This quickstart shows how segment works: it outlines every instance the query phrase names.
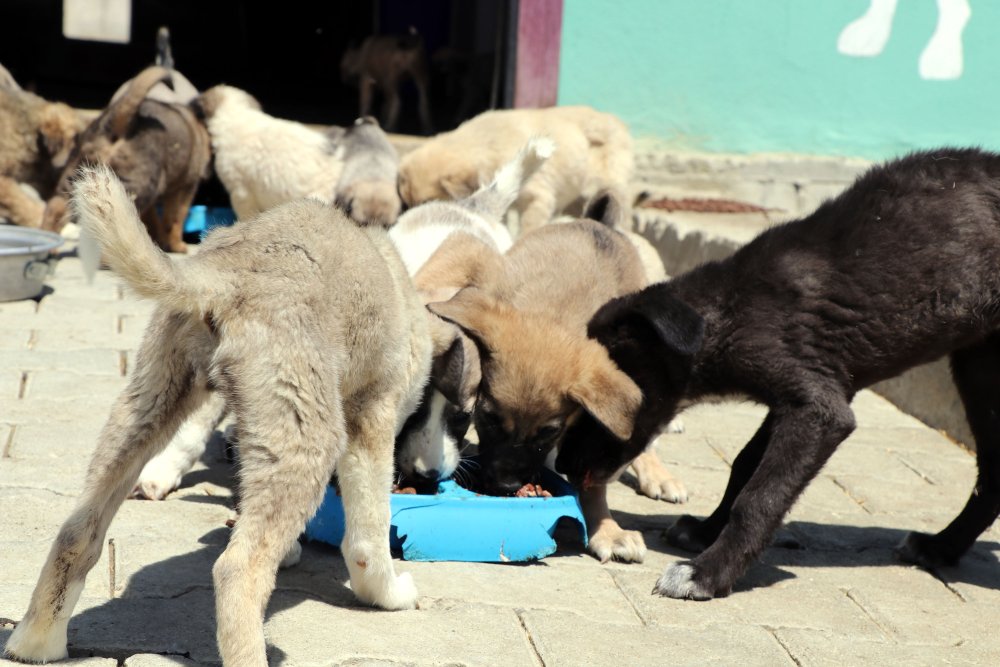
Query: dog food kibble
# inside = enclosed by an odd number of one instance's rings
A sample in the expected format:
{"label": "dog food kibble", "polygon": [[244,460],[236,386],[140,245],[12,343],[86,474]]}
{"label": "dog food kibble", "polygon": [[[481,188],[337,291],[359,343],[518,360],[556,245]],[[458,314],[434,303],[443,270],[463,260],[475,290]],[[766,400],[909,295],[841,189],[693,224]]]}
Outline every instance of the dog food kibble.
{"label": "dog food kibble", "polygon": [[537,484],[528,483],[522,487],[515,493],[515,497],[540,497],[551,498],[552,494],[539,485]]}
{"label": "dog food kibble", "polygon": [[400,487],[397,485],[393,485],[392,493],[399,494],[417,494],[416,488],[411,486],[407,487]]}

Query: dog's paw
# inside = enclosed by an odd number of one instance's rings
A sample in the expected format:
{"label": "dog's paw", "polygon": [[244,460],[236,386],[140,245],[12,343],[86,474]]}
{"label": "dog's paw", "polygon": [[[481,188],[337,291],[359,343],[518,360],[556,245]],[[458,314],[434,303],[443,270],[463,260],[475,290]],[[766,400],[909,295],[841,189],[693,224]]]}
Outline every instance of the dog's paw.
{"label": "dog's paw", "polygon": [[368,601],[372,604],[386,610],[406,610],[415,608],[418,594],[416,586],[410,573],[405,572],[398,575],[391,575],[390,585],[385,588],[375,599]]}
{"label": "dog's paw", "polygon": [[639,489],[642,494],[655,500],[662,500],[672,503],[685,503],[688,499],[688,494],[683,482],[667,473],[664,468],[664,474],[645,474],[638,478]]}
{"label": "dog's paw", "polygon": [[589,537],[587,548],[603,563],[612,560],[641,563],[644,559],[646,552],[645,543],[641,532],[625,530],[616,524],[610,525],[606,524]]}
{"label": "dog's paw", "polygon": [[653,593],[661,596],[679,599],[704,600],[712,599],[715,595],[708,588],[696,580],[697,571],[695,565],[689,562],[674,563],[667,567],[654,586]]}
{"label": "dog's paw", "polygon": [[6,644],[0,656],[11,660],[28,663],[46,663],[64,659],[68,657],[67,644],[67,633],[68,619],[62,620],[57,619],[47,632],[38,631],[29,623],[23,621],[15,627]]}
{"label": "dog's paw", "polygon": [[134,498],[143,498],[151,500],[162,500],[171,492],[179,488],[184,472],[178,465],[168,459],[155,458],[145,465],[130,495]]}
{"label": "dog's paw", "polygon": [[930,570],[941,567],[955,564],[959,557],[954,554],[935,536],[919,532],[910,532],[895,549],[895,553],[900,560]]}
{"label": "dog's paw", "polygon": [[670,545],[690,552],[699,553],[705,550],[714,542],[716,535],[707,530],[703,521],[689,515],[683,515],[675,522],[673,526],[664,533],[664,538]]}

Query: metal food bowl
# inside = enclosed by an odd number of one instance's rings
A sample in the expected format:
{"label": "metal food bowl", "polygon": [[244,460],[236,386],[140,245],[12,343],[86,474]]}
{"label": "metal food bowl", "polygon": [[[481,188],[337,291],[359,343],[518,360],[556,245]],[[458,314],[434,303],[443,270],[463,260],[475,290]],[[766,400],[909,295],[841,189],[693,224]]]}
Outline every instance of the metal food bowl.
{"label": "metal food bowl", "polygon": [[32,228],[9,225],[0,225],[0,301],[11,301],[35,297],[42,292],[44,280],[52,271],[53,262],[49,253],[63,243],[63,238],[55,233]]}

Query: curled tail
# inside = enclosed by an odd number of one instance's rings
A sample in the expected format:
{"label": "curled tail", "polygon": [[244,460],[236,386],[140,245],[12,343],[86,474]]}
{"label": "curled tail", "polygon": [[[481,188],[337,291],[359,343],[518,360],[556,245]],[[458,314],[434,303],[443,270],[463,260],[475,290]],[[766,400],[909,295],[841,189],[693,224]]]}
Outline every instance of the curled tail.
{"label": "curled tail", "polygon": [[462,202],[488,217],[499,219],[516,200],[525,182],[535,173],[555,151],[555,143],[547,137],[532,137],[522,148],[514,158],[499,169],[490,183]]}
{"label": "curled tail", "polygon": [[113,139],[117,139],[125,136],[132,121],[138,112],[139,107],[145,99],[151,88],[161,82],[169,81],[171,75],[167,69],[153,66],[145,69],[129,82],[122,95],[110,103],[107,112],[107,126]]}
{"label": "curled tail", "polygon": [[139,295],[159,302],[178,312],[205,313],[215,309],[218,304],[230,298],[232,287],[217,271],[201,262],[186,260],[182,265],[173,261],[153,243],[139,217],[135,207],[120,181],[110,169],[102,165],[83,167],[74,187],[72,202],[74,212],[82,227],[81,250],[85,264],[94,267],[102,255],[109,265]]}

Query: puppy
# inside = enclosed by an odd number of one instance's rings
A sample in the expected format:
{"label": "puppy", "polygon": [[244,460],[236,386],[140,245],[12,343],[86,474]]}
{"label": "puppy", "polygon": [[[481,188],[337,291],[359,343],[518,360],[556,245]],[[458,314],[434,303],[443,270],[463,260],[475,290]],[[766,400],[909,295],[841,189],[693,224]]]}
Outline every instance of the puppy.
{"label": "puppy", "polygon": [[0,66],[0,88],[13,92],[20,92],[22,89],[13,76],[1,63]]}
{"label": "puppy", "polygon": [[147,99],[149,90],[170,80],[171,72],[162,68],[151,66],[135,77],[120,96],[80,134],[75,148],[65,167],[55,194],[48,202],[43,217],[43,227],[58,232],[68,220],[67,203],[78,168],[84,164],[107,164],[125,185],[150,233],[163,250],[186,253],[187,247],[182,238],[184,222],[199,185],[207,175],[211,158],[210,144],[206,129],[187,106]]}
{"label": "puppy", "polygon": [[339,144],[343,150],[343,169],[335,191],[335,202],[360,224],[376,224],[388,227],[395,223],[401,208],[397,187],[399,156],[374,118],[368,116],[357,119],[339,138]]}
{"label": "puppy", "polygon": [[297,122],[275,118],[264,113],[256,100],[241,89],[220,85],[207,90],[198,97],[195,104],[205,118],[215,156],[215,170],[229,194],[232,206],[238,218],[245,219],[279,204],[306,197],[332,203],[334,188],[343,171],[343,159],[328,137]]}
{"label": "puppy", "polygon": [[376,88],[383,94],[382,124],[388,132],[395,131],[401,107],[400,88],[405,80],[411,79],[418,91],[418,112],[423,132],[429,134],[433,132],[429,98],[430,79],[427,59],[422,36],[412,28],[408,35],[372,35],[366,38],[359,47],[349,47],[344,53],[340,62],[341,79],[343,83],[355,83],[359,89],[359,116],[370,116]]}
{"label": "puppy", "polygon": [[[629,293],[647,281],[636,250],[627,237],[592,219],[568,223],[545,226],[522,236],[505,255],[505,271],[489,286],[465,288],[448,301],[428,305],[434,313],[458,325],[479,349],[482,376],[472,420],[479,438],[480,462],[487,482],[496,492],[511,493],[534,479],[559,446],[567,427],[586,413],[621,439],[629,439],[642,396],[636,384],[613,364],[605,348],[586,337],[586,323],[608,296]],[[589,547],[600,559],[642,560],[646,549],[640,533],[622,530],[607,511],[605,486],[583,488],[581,499],[590,535]]]}
{"label": "puppy", "polygon": [[609,302],[591,320],[588,331],[644,391],[631,438],[612,437],[584,418],[572,426],[556,467],[588,483],[599,483],[638,450],[645,437],[686,406],[710,396],[743,395],[770,408],[764,423],[736,459],[721,505],[703,521],[684,515],[667,534],[671,544],[702,553],[690,561],[670,565],[657,582],[655,591],[664,596],[702,600],[725,595],[767,545],[795,500],[856,425],[850,403],[857,390],[949,353],[954,376],[976,441],[980,473],[974,491],[959,516],[939,534],[909,533],[898,549],[903,560],[930,568],[956,562],[1000,513],[1000,470],[994,460],[1000,431],[993,411],[1000,379],[1000,275],[1000,215],[996,207],[1000,155],[977,150],[943,149],[916,153],[871,169],[838,197],[821,205],[811,216],[767,230],[728,259],[707,264],[673,280]]}
{"label": "puppy", "polygon": [[8,221],[12,224],[23,226],[38,227],[42,220],[45,204],[33,189],[25,184],[21,184],[10,178],[0,176],[0,218]]}
{"label": "puppy", "polygon": [[553,158],[526,184],[514,206],[519,215],[520,232],[533,230],[549,222],[556,214],[565,211],[578,215],[582,213],[584,203],[602,189],[610,189],[624,203],[633,167],[632,140],[625,125],[615,117],[586,107],[556,107],[554,108],[487,111],[464,123],[455,130],[437,135],[403,157],[400,166],[399,191],[405,205],[412,206],[431,200],[459,199],[469,195],[490,179],[501,163],[531,136],[540,135],[551,137],[558,149]]}
{"label": "puppy", "polygon": [[[470,197],[453,202],[430,202],[406,211],[388,234],[397,246],[425,303],[450,299],[459,289],[470,285],[493,282],[503,263],[502,254],[513,242],[501,219],[525,183],[552,155],[555,145],[547,138],[533,138],[495,174],[491,182]],[[453,325],[429,313],[434,343],[434,363],[429,384],[420,406],[407,422],[397,442],[396,455],[399,473],[417,482],[433,482],[453,476],[460,460],[460,448],[470,424],[471,414],[479,384],[479,356],[475,345]]]}
{"label": "puppy", "polygon": [[[7,85],[0,84],[0,175],[31,186],[45,199],[50,197],[73,148],[76,136],[86,125],[81,116],[67,105],[48,101],[29,92],[21,90],[11,78]],[[32,225],[37,226],[39,221],[32,221]]]}
{"label": "puppy", "polygon": [[388,550],[393,438],[420,398],[431,360],[425,312],[391,243],[380,228],[359,228],[338,210],[315,201],[300,201],[272,209],[249,224],[216,230],[192,259],[177,264],[155,248],[145,233],[124,188],[105,167],[83,174],[73,200],[86,231],[96,236],[111,266],[140,294],[159,301],[127,389],[122,393],[99,439],[79,504],[56,538],[27,611],[6,643],[6,655],[27,662],[45,662],[66,657],[67,624],[88,572],[99,556],[109,523],[145,463],[204,399],[208,382],[222,394],[238,425],[242,515],[214,569],[220,655],[226,665],[267,665],[262,616],[274,584],[276,569],[318,506],[332,473],[336,470],[347,516],[342,549],[356,597],[386,609],[413,608],[417,593],[409,574],[396,575]]}

